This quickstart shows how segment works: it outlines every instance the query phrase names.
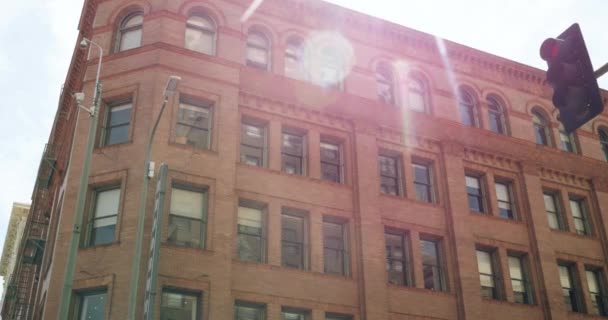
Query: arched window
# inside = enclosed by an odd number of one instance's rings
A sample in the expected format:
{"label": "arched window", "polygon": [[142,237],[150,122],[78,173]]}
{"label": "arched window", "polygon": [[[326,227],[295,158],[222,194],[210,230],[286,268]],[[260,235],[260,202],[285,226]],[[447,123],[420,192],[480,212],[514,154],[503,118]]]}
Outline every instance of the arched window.
{"label": "arched window", "polygon": [[560,143],[560,148],[564,151],[575,153],[577,152],[576,144],[575,140],[574,133],[566,133],[566,132],[562,125],[561,124],[559,129]]}
{"label": "arched window", "polygon": [[297,37],[292,37],[288,39],[286,46],[285,55],[284,75],[288,77],[294,79],[303,80],[307,79],[303,69],[302,60],[303,42],[301,38]]}
{"label": "arched window", "polygon": [[460,110],[462,123],[468,126],[474,127],[478,127],[478,122],[476,110],[475,100],[471,94],[465,90],[460,89],[459,94],[459,108]]}
{"label": "arched window", "polygon": [[604,128],[600,128],[598,131],[598,133],[600,141],[601,148],[604,154],[605,160],[608,161],[608,131]]}
{"label": "arched window", "polygon": [[535,110],[536,111],[532,111],[534,131],[536,143],[541,145],[550,146],[549,132],[548,123],[546,119],[540,112]]}
{"label": "arched window", "polygon": [[119,27],[118,36],[117,47],[117,51],[123,51],[139,47],[141,44],[142,33],[143,19],[143,12],[137,12],[131,14],[124,18]]}
{"label": "arched window", "polygon": [[186,23],[185,40],[185,48],[210,55],[215,55],[216,28],[215,23],[208,17],[200,15],[194,15],[189,17]]}
{"label": "arched window", "polygon": [[501,134],[507,134],[506,119],[503,105],[498,101],[500,100],[495,97],[489,95],[486,99],[488,112],[489,128],[493,132]]}
{"label": "arched window", "polygon": [[388,64],[384,63],[379,63],[376,68],[377,91],[378,99],[383,102],[392,105],[396,105],[394,79],[393,72],[391,68]]}
{"label": "arched window", "polygon": [[338,48],[331,46],[325,46],[320,49],[319,64],[319,70],[315,82],[319,85],[325,88],[331,88],[340,90],[342,87],[342,83],[344,71],[345,68],[343,63],[343,59]]}
{"label": "arched window", "polygon": [[420,79],[416,77],[408,77],[408,98],[409,108],[415,111],[420,112],[427,112],[428,108],[427,103],[427,87],[424,82]]}
{"label": "arched window", "polygon": [[255,31],[250,31],[248,35],[247,41],[246,58],[246,63],[248,66],[264,70],[270,70],[270,42],[266,36],[262,33]]}

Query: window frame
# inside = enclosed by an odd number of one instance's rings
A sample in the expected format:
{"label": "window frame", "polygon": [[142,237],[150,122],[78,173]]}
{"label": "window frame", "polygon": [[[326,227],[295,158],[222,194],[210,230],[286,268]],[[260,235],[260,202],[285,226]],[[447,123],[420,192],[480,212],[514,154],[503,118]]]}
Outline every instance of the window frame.
{"label": "window frame", "polygon": [[[478,128],[480,127],[480,123],[478,113],[478,103],[473,93],[467,89],[461,88],[458,91],[458,95],[457,99],[460,116],[461,123],[467,127]],[[463,97],[467,97],[471,100],[468,101]],[[465,120],[465,116],[467,117]],[[470,124],[467,122],[471,122]]]}
{"label": "window frame", "polygon": [[604,156],[604,160],[608,162],[608,130],[604,127],[600,127],[598,130],[598,137],[600,142],[600,146]]}
{"label": "window frame", "polygon": [[[428,203],[436,203],[437,199],[435,187],[434,168],[433,162],[429,161],[423,161],[413,160],[411,164],[414,189],[416,200]],[[416,167],[422,167],[426,168],[428,184],[418,181],[416,177]],[[428,201],[421,199],[418,194],[418,186],[424,187],[427,194]]]}
{"label": "window frame", "polygon": [[[380,193],[399,197],[403,197],[405,194],[404,181],[402,156],[394,152],[380,151],[378,154],[378,166],[379,178],[380,186],[379,184]],[[394,168],[395,176],[391,176],[386,173],[382,170],[382,159],[386,159],[394,163]],[[385,189],[384,179],[394,180],[396,190],[395,194],[388,192],[388,189]]]}
{"label": "window frame", "polygon": [[[320,179],[326,181],[341,184],[346,184],[345,169],[345,152],[344,143],[340,141],[325,137],[321,136],[319,147],[320,151],[320,164],[321,174]],[[331,161],[331,159],[324,159],[323,154],[323,145],[330,145],[336,147],[338,154],[338,161]],[[324,164],[330,166],[336,167],[339,177],[338,181],[332,180],[324,176],[324,172],[323,167]]]}
{"label": "window frame", "polygon": [[[553,214],[556,218],[558,224],[557,228],[552,228],[550,220],[548,217],[548,225],[551,230],[568,231],[568,227],[565,220],[563,207],[561,201],[561,197],[558,191],[548,190],[543,190],[543,201],[545,209],[546,214],[549,215]],[[546,197],[551,197],[553,205],[555,209],[555,212],[551,212],[546,206]]]}
{"label": "window frame", "polygon": [[[385,228],[384,235],[385,241],[385,253],[387,266],[387,283],[389,284],[408,287],[412,287],[414,286],[412,250],[410,247],[411,239],[410,235],[406,232],[388,228]],[[400,242],[402,258],[394,257],[390,254],[394,251],[389,250],[389,237],[399,237],[399,242]],[[402,267],[401,276],[398,283],[392,281],[389,266],[392,267],[394,262],[401,262]]]}
{"label": "window frame", "polygon": [[[481,290],[481,297],[485,299],[496,300],[503,300],[503,289],[502,280],[500,276],[501,272],[500,264],[499,259],[497,248],[477,247],[476,250],[478,273],[479,273]],[[480,269],[479,271],[480,265],[479,253],[483,253],[488,255],[490,262],[491,273],[482,273]],[[483,277],[489,277],[492,281],[494,287],[485,287],[481,278]],[[491,288],[491,296],[489,297],[484,295],[484,288]]]}
{"label": "window frame", "polygon": [[[209,15],[202,13],[194,13],[189,15],[186,21],[185,26],[184,48],[211,56],[216,56],[217,38],[217,23]],[[188,47],[188,43],[186,41],[186,36],[189,30],[200,32],[204,35],[210,36],[210,42],[211,52],[206,52],[192,48]],[[199,26],[191,22],[191,18],[197,17],[205,20],[213,27],[207,28]]]}
{"label": "window frame", "polygon": [[[429,90],[428,82],[422,79],[423,77],[416,75],[409,75],[407,79],[408,101],[408,108],[415,112],[426,113],[430,113]],[[418,110],[412,107],[412,93],[419,96],[423,104],[422,106],[423,108],[422,110]],[[417,83],[420,88],[412,86],[412,83]]]}
{"label": "window frame", "polygon": [[261,314],[261,319],[266,319],[267,313],[267,305],[264,303],[253,302],[241,300],[238,299],[234,301],[233,310],[234,316],[234,320],[240,320],[242,319],[238,317],[238,313],[237,308],[241,307],[242,308],[256,309],[259,313],[260,316]]}
{"label": "window frame", "polygon": [[[375,72],[376,83],[377,97],[378,101],[389,105],[396,106],[398,105],[397,98],[395,75],[394,69],[386,62],[381,62],[376,65]],[[386,86],[386,92],[390,94],[390,96],[386,97],[382,95],[384,87],[382,86]]]}
{"label": "window frame", "polygon": [[[488,214],[487,205],[487,194],[484,176],[485,175],[471,172],[465,172],[465,186],[467,195],[469,211],[480,214]],[[469,187],[467,182],[467,178],[474,179],[477,181],[478,186],[479,194],[473,194],[469,192]],[[480,209],[479,211],[475,210],[471,207],[471,197],[475,197],[477,199],[477,203]]]}
{"label": "window frame", "polygon": [[[266,33],[259,30],[254,29],[252,30],[250,29],[247,34],[246,42],[245,57],[245,62],[246,66],[254,68],[259,70],[266,71],[271,71],[272,59],[272,45],[271,41],[269,37]],[[251,59],[249,53],[250,49],[264,51],[266,61],[265,65]],[[265,46],[259,45],[250,41],[252,36],[258,36],[265,42]]]}
{"label": "window frame", "polygon": [[[195,186],[175,181],[171,185],[171,192],[169,200],[169,205],[167,225],[167,237],[166,242],[172,245],[183,247],[195,248],[199,249],[206,250],[208,246],[207,237],[208,239],[209,215],[209,195],[210,191],[208,186]],[[201,227],[200,226],[199,242],[198,246],[187,244],[181,244],[174,240],[170,240],[171,234],[171,226],[172,216],[177,216],[183,219],[194,220],[197,219],[190,218],[171,213],[171,207],[173,200],[174,190],[178,189],[188,192],[193,192],[202,194],[203,203],[200,221]]]}
{"label": "window frame", "polygon": [[[559,262],[557,263],[560,280],[560,286],[562,290],[562,294],[566,308],[570,312],[583,312],[580,287],[577,276],[576,264],[571,262]],[[569,287],[564,287],[564,284],[561,280],[561,272],[562,268],[565,268],[568,277]],[[566,296],[566,290],[569,293]]]}
{"label": "window frame", "polygon": [[[591,299],[590,303],[592,309],[588,311],[591,314],[602,316],[608,316],[608,306],[606,298],[606,281],[602,267],[585,266],[585,276],[587,283],[587,287],[589,290],[589,294]],[[596,284],[598,292],[593,292],[589,283],[589,276],[591,272]]]}
{"label": "window frame", "polygon": [[[505,135],[509,135],[509,130],[508,130],[506,110],[505,105],[500,98],[494,95],[488,95],[486,98],[486,103],[488,114],[488,129],[493,132],[498,134]],[[494,123],[498,127],[496,128],[492,127]]]}
{"label": "window frame", "polygon": [[553,145],[552,140],[550,136],[550,124],[546,115],[545,117],[545,113],[537,109],[531,110],[532,118],[533,130],[536,144],[550,147]]}
{"label": "window frame", "polygon": [[[268,204],[253,200],[245,199],[240,199],[237,207],[236,226],[236,243],[235,247],[236,251],[236,259],[239,261],[264,264],[267,263],[268,255]],[[241,207],[260,211],[260,221],[261,229],[259,235],[242,231],[240,231],[239,224],[239,213]],[[259,255],[260,259],[256,261],[257,260],[242,259],[241,254],[240,239],[241,235],[245,236],[258,238],[260,242],[260,250]]]}
{"label": "window frame", "polygon": [[[423,285],[425,289],[435,291],[448,292],[447,273],[446,265],[445,252],[443,246],[443,241],[439,238],[421,235],[419,241],[420,247],[421,264],[421,268],[423,275]],[[424,263],[424,252],[423,248],[424,246],[424,242],[431,243],[434,245],[436,255],[435,260],[436,258],[437,264],[436,265]],[[437,272],[440,274],[436,277],[439,281],[439,288],[431,288],[427,287],[427,284],[424,272],[425,272],[425,268],[430,266],[433,271],[433,273]],[[433,283],[434,287],[437,284]]]}
{"label": "window frame", "polygon": [[[117,35],[115,40],[114,51],[116,53],[130,50],[138,48],[142,46],[144,17],[144,12],[140,10],[136,10],[125,15],[121,20],[118,26],[117,31]],[[127,33],[136,31],[140,29],[141,35],[140,33],[139,43],[136,47],[125,49],[123,49],[122,42],[123,38]],[[129,20],[141,15],[142,22],[140,24],[129,27],[124,26],[129,22]]]}
{"label": "window frame", "polygon": [[[180,95],[175,116],[173,142],[182,145],[204,150],[213,150],[214,129],[215,112],[213,103],[208,101],[191,98],[180,94]],[[194,112],[201,112],[191,109],[201,109],[206,111],[200,113],[207,112],[207,128],[201,127],[194,124],[190,124],[185,121],[180,121],[180,113],[182,109],[189,109]],[[205,146],[198,146],[195,144],[190,144],[188,140],[188,136],[178,136],[178,132],[181,127],[190,128],[197,130],[206,132],[207,138],[205,142]],[[186,138],[186,142],[181,142],[181,138]]]}
{"label": "window frame", "polygon": [[[515,221],[520,219],[518,212],[517,201],[516,196],[515,198],[514,182],[510,180],[499,178],[495,178],[494,185],[495,185],[498,214],[499,217],[504,219],[511,220]],[[498,192],[497,185],[502,185],[506,187],[506,189],[508,200],[500,200]],[[510,215],[504,216],[502,214],[501,208],[500,204],[507,204],[510,209]]]}
{"label": "window frame", "polygon": [[108,300],[108,288],[104,287],[99,288],[95,288],[79,290],[74,292],[75,297],[72,312],[74,319],[81,319],[83,315],[84,310],[83,309],[83,299],[86,297],[98,295],[105,294],[104,319],[107,318],[109,305]]}
{"label": "window frame", "polygon": [[200,319],[200,318],[203,313],[203,299],[204,297],[202,292],[192,290],[173,287],[163,287],[161,291],[160,308],[159,312],[160,320],[163,320],[164,311],[164,307],[163,303],[165,295],[165,293],[179,294],[185,296],[193,297],[196,298],[196,314],[194,319],[196,320]]}
{"label": "window frame", "polygon": [[[281,265],[284,267],[302,270],[309,270],[310,266],[310,250],[309,245],[310,241],[309,228],[308,213],[300,210],[291,208],[283,207],[281,211]],[[284,239],[284,226],[283,222],[285,217],[301,219],[302,225],[302,242],[300,243]],[[297,267],[286,265],[285,260],[284,248],[285,242],[295,243],[301,245],[301,266]]]}
{"label": "window frame", "polygon": [[[301,37],[297,36],[290,36],[287,40],[285,45],[284,60],[284,68],[283,72],[284,76],[291,79],[304,81],[308,80],[308,75],[303,69],[302,60],[304,48],[304,41]],[[291,61],[297,66],[297,70],[292,70],[293,74],[288,71],[288,67],[289,65],[288,61]],[[291,52],[290,49],[293,49],[297,52]]]}
{"label": "window frame", "polygon": [[282,306],[281,309],[281,319],[284,320],[285,313],[297,314],[297,315],[301,316],[301,320],[309,320],[311,319],[312,311],[308,309],[297,308],[295,307]]}
{"label": "window frame", "polygon": [[[347,220],[343,220],[338,218],[328,217],[324,217],[322,225],[323,247],[323,254],[324,273],[327,274],[341,276],[346,277],[350,276],[350,256],[349,233],[349,224]],[[341,238],[342,248],[336,248],[328,247],[327,242],[328,239],[326,235],[326,224],[340,225],[341,229]],[[326,250],[332,250],[337,251],[341,253],[342,263],[341,269],[340,273],[328,271],[328,268],[326,256]]]}
{"label": "window frame", "polygon": [[[267,123],[262,121],[246,119],[245,118],[241,120],[240,129],[240,140],[239,149],[240,163],[252,166],[264,168],[268,168],[268,149],[269,139],[268,134],[269,132]],[[246,133],[246,126],[253,127],[259,129],[262,135],[262,146],[258,146],[248,143],[245,137]],[[261,151],[261,157],[259,165],[249,164],[244,157],[248,154],[243,152],[243,147]]]}
{"label": "window frame", "polygon": [[[105,103],[104,110],[103,114],[101,136],[99,140],[99,148],[114,146],[129,143],[131,142],[131,137],[132,127],[134,112],[134,100],[130,97],[125,99],[121,99]],[[110,122],[112,118],[111,116],[113,108],[120,108],[129,109],[129,118],[128,122],[122,123],[116,125],[110,126]],[[112,129],[123,126],[127,126],[127,135],[126,140],[112,143],[110,145],[108,142],[109,135]],[[123,108],[127,106],[129,108]]]}
{"label": "window frame", "polygon": [[[307,149],[308,143],[307,134],[301,130],[285,128],[281,132],[281,146],[280,150],[281,154],[281,171],[290,174],[302,176],[307,176],[308,172],[307,168],[308,164],[307,157],[308,156]],[[285,136],[290,136],[297,137],[301,139],[301,145],[300,154],[297,154],[297,152],[291,152],[285,146]],[[292,173],[286,171],[286,158],[297,158],[300,164],[299,173],[298,170]]]}
{"label": "window frame", "polygon": [[[568,198],[568,202],[570,207],[570,214],[572,215],[573,223],[573,230],[576,234],[584,236],[593,236],[593,230],[588,209],[587,198],[573,194],[569,194]],[[580,217],[575,216],[572,206],[575,202],[580,212]],[[578,229],[577,221],[582,223],[583,229],[582,231]]]}
{"label": "window frame", "polygon": [[[122,200],[123,196],[122,184],[116,183],[118,184],[110,184],[94,188],[91,192],[91,201],[87,216],[87,228],[83,246],[85,248],[108,245],[111,245],[117,242],[117,236],[119,232],[118,227],[119,217],[121,213]],[[97,212],[97,202],[99,199],[99,194],[105,192],[113,191],[118,189],[118,193],[117,213],[112,215],[104,216],[100,218],[96,218]],[[114,238],[112,241],[104,243],[94,243],[94,237],[95,221],[105,219],[111,218],[115,217],[116,220],[114,224]]]}
{"label": "window frame", "polygon": [[[515,303],[525,304],[530,305],[534,304],[534,292],[532,286],[529,264],[529,259],[528,254],[524,253],[511,252],[507,252],[507,265],[509,269],[509,278],[511,282],[511,289],[513,293]],[[519,266],[521,274],[521,279],[514,278],[511,269],[511,259],[517,259]],[[515,287],[513,284],[514,281],[519,281],[524,291],[523,292],[515,291]],[[522,302],[518,301],[517,298],[516,292],[522,294],[523,300]]]}
{"label": "window frame", "polygon": [[578,149],[576,137],[574,132],[567,134],[563,128],[561,126],[559,130],[560,150],[571,153],[576,154],[578,154]]}

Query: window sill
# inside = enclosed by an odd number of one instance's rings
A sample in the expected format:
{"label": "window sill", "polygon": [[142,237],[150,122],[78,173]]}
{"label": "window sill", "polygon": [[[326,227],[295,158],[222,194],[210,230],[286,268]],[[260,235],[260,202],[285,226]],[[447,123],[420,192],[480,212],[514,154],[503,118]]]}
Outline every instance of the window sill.
{"label": "window sill", "polygon": [[178,143],[174,141],[176,140],[171,140],[169,143],[170,146],[190,151],[196,154],[206,154],[216,156],[218,156],[218,152],[212,149],[206,149],[186,144]]}
{"label": "window sill", "polygon": [[90,245],[85,247],[81,246],[78,250],[84,252],[89,251],[94,251],[98,249],[108,248],[118,246],[120,245],[120,241],[113,241],[115,242],[107,243],[108,244]]}
{"label": "window sill", "polygon": [[439,209],[443,208],[442,207],[440,203],[423,201],[415,199],[413,199],[403,196],[398,196],[387,194],[380,192],[379,195],[381,197],[385,197],[391,199],[393,199],[399,201],[407,201],[412,202],[417,204],[431,207]]}
{"label": "window sill", "polygon": [[204,253],[213,254],[213,251],[210,250],[206,248],[196,247],[186,246],[175,244],[166,241],[162,241],[164,242],[161,242],[161,248],[167,248],[179,250],[179,251],[194,252]]}
{"label": "window sill", "polygon": [[487,213],[481,213],[473,211],[469,211],[472,216],[480,217],[484,217],[490,219],[512,224],[517,225],[525,225],[525,224],[522,220],[512,219],[507,219]]}
{"label": "window sill", "polygon": [[598,238],[597,237],[591,234],[587,235],[581,235],[574,232],[569,231],[565,230],[555,229],[550,228],[551,231],[558,234],[561,234],[577,238],[582,239],[592,240],[596,240],[597,242]]}
{"label": "window sill", "polygon": [[503,305],[507,305],[515,307],[530,308],[538,308],[538,304],[525,304],[517,303],[505,300],[501,300],[493,299],[482,297],[482,301],[487,303]]}
{"label": "window sill", "polygon": [[343,183],[339,183],[326,180],[318,178],[313,178],[307,175],[303,175],[291,174],[281,171],[271,169],[267,167],[256,166],[247,164],[239,161],[236,165],[245,168],[249,168],[254,170],[258,170],[264,172],[281,175],[287,177],[306,180],[311,182],[324,184],[347,189],[350,189],[350,185]]}
{"label": "window sill", "polygon": [[388,283],[387,285],[389,289],[390,288],[397,290],[409,291],[413,291],[425,294],[440,296],[448,297],[452,297],[453,298],[457,296],[449,291],[444,291],[434,290],[422,288],[407,286],[399,285]]}
{"label": "window sill", "polygon": [[128,145],[132,145],[133,140],[130,140],[120,143],[113,144],[111,145],[97,146],[94,148],[93,153],[97,153],[100,154],[104,152],[106,150],[118,149]]}

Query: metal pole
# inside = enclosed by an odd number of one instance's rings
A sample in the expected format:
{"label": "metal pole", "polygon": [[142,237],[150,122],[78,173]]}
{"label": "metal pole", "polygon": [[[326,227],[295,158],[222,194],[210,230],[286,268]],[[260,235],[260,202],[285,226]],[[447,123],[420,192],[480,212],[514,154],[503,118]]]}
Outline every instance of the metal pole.
{"label": "metal pole", "polygon": [[99,50],[99,60],[98,64],[93,102],[93,106],[89,109],[90,117],[90,122],[86,148],[77,196],[77,202],[74,214],[74,222],[69,250],[68,250],[62,297],[57,319],[64,320],[68,319],[72,295],[73,280],[79,244],[81,237],[81,228],[83,219],[84,209],[88,185],[89,171],[98,123],[97,116],[102,88],[101,83],[99,79],[103,54],[102,48],[98,45],[90,40],[86,39],[87,42],[95,45]]}
{"label": "metal pole", "polygon": [[148,173],[150,161],[150,153],[153,139],[157,128],[169,98],[166,93],[160,110],[153,127],[149,135],[145,151],[144,173],[143,178],[143,183],[140,195],[140,201],[138,213],[138,224],[136,237],[135,254],[133,259],[130,283],[130,289],[128,313],[128,319],[135,320],[137,297],[142,249],[142,245],[146,207],[149,179]]}
{"label": "metal pole", "polygon": [[601,77],[602,76],[606,73],[608,72],[608,63],[605,64],[594,72],[594,75],[596,79]]}

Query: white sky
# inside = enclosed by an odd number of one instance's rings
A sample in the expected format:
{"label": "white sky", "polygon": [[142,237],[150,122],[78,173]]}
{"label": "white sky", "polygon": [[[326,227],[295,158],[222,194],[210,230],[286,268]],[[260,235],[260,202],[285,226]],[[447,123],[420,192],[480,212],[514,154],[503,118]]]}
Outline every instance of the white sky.
{"label": "white sky", "polygon": [[[4,102],[0,104],[0,165],[3,182],[0,186],[0,249],[3,243],[12,202],[16,201],[29,203],[42,150],[47,141],[57,106],[59,93],[65,77],[75,43],[79,16],[83,0],[21,0],[17,1],[4,1],[0,16],[0,94]],[[595,68],[608,61],[608,48],[604,15],[608,10],[608,0],[511,0],[507,1],[475,0],[428,0],[422,1],[400,0],[331,0],[331,2],[500,56],[540,68],[545,68],[544,62],[538,56],[539,47],[544,38],[556,36],[574,22],[579,21]],[[602,87],[608,88],[608,75],[599,82]]]}

